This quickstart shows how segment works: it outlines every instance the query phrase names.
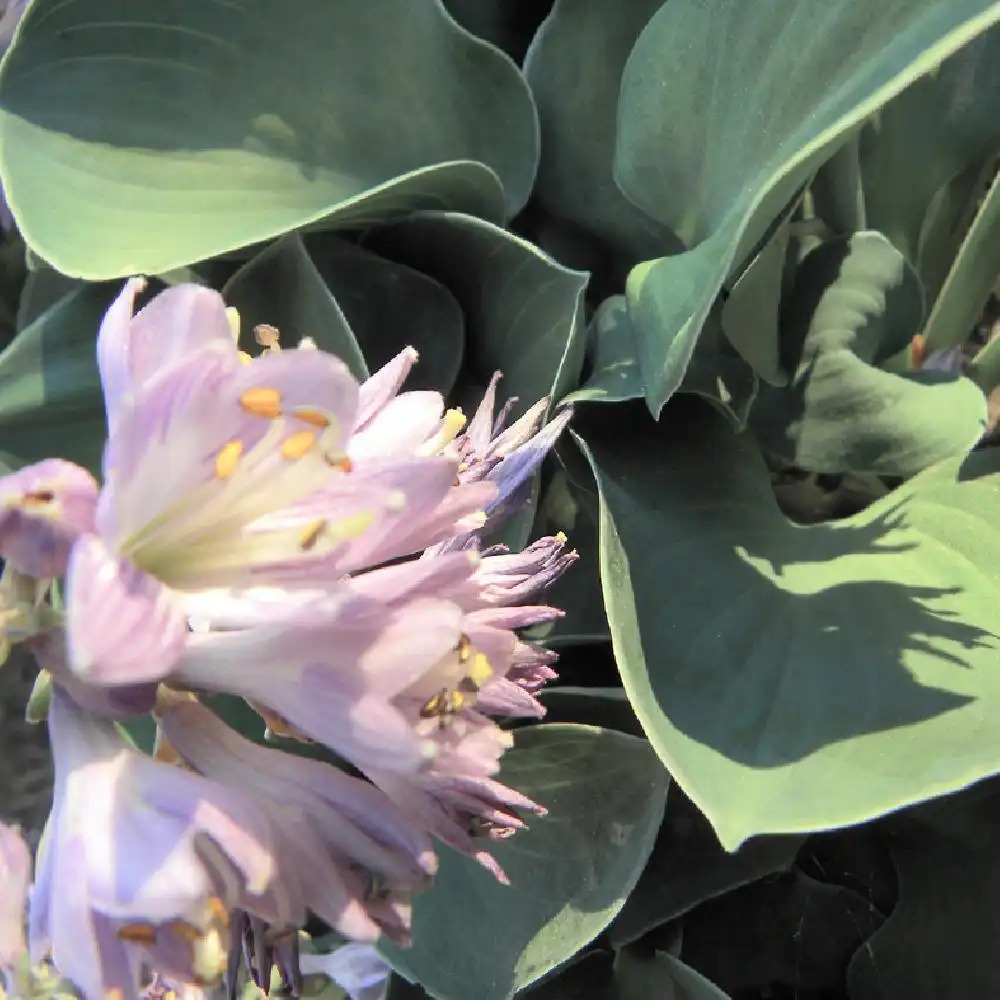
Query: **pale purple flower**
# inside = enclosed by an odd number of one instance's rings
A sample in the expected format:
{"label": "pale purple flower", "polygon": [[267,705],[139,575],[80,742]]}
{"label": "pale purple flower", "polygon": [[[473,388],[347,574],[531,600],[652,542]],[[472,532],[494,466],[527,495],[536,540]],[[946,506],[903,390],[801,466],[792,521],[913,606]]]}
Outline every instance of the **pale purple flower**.
{"label": "pale purple flower", "polygon": [[54,578],[65,573],[71,547],[82,534],[93,531],[98,494],[97,483],[87,471],[71,463],[58,459],[49,459],[24,468],[0,480],[0,557],[21,573],[39,579]]}
{"label": "pale purple flower", "polygon": [[0,482],[9,499],[0,544],[19,563],[34,559],[31,569],[65,571],[69,668],[85,683],[111,686],[150,683],[170,675],[188,640],[190,616],[206,618],[198,603],[207,590],[335,586],[346,573],[416,552],[450,535],[483,524],[482,507],[496,492],[489,484],[454,487],[457,462],[441,456],[382,458],[354,471],[343,445],[357,420],[359,388],[341,361],[316,349],[269,350],[254,360],[239,352],[228,313],[219,295],[190,285],[168,289],[133,317],[133,302],[143,283],[130,281],[100,326],[98,353],[109,423],[103,483],[95,509],[93,480],[68,463],[40,463]]}
{"label": "pale purple flower", "polygon": [[[319,857],[307,858],[301,869],[312,874],[302,889],[308,908],[345,936],[357,940],[375,940],[381,932],[396,940],[407,940],[409,919],[401,919],[393,905],[384,905],[383,892],[388,889],[402,893],[426,887],[438,864],[428,836],[374,786],[325,764],[261,746],[242,738],[194,698],[164,695],[157,710],[161,734],[185,762],[204,775],[237,788],[252,789],[260,807],[287,821],[288,844],[280,849],[281,855],[305,854],[311,844],[319,845]],[[332,862],[339,881],[321,877]]]}
{"label": "pale purple flower", "polygon": [[227,919],[233,907],[250,908],[276,923],[293,923],[303,919],[301,905],[278,872],[273,830],[265,815],[236,791],[185,770],[147,758],[126,744],[113,726],[86,714],[56,686],[52,693],[49,722],[55,769],[54,803],[40,849],[30,906],[31,959],[37,963],[49,953],[61,974],[73,982],[87,1000],[96,1000],[118,989],[125,1000],[137,996],[143,963],[188,982],[216,982],[228,947]]}
{"label": "pale purple flower", "polygon": [[324,976],[336,982],[347,994],[350,1000],[382,1000],[387,992],[390,967],[372,946],[361,943],[351,943],[340,947],[327,954],[303,954],[299,960],[303,976]]}
{"label": "pale purple flower", "polygon": [[31,876],[31,857],[27,846],[18,830],[0,823],[0,977],[7,970],[13,969],[25,951],[25,908]]}

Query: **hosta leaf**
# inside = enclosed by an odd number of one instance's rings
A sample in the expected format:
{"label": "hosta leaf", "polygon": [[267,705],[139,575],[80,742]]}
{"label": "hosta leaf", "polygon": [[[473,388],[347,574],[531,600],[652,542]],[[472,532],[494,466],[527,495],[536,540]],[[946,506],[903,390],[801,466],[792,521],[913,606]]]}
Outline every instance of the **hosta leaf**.
{"label": "hosta leaf", "polygon": [[1000,18],[1000,5],[982,0],[891,0],[875,8],[866,0],[836,0],[821,8],[791,0],[765,0],[751,4],[736,0],[670,0],[653,16],[639,38],[623,73],[615,176],[627,196],[648,214],[673,229],[690,249],[684,254],[643,262],[630,275],[627,289],[630,313],[637,329],[649,406],[656,415],[677,386],[710,306],[731,267],[756,244],[796,190],[864,118]]}
{"label": "hosta leaf", "polygon": [[855,134],[845,141],[821,167],[812,181],[809,189],[816,214],[835,235],[846,236],[853,232],[868,229],[865,195],[861,174],[859,134]]}
{"label": "hosta leaf", "polygon": [[363,356],[343,312],[308,255],[298,234],[290,234],[264,250],[236,272],[223,288],[223,294],[228,304],[239,309],[241,324],[241,348],[255,354],[251,330],[258,324],[271,324],[280,330],[287,346],[292,346],[305,337],[311,337],[321,349],[340,357],[359,379],[368,375]]}
{"label": "hosta leaf", "polygon": [[375,371],[407,346],[416,347],[421,358],[406,381],[406,389],[433,388],[445,394],[451,390],[463,361],[465,336],[462,310],[452,293],[431,277],[397,262],[385,259],[329,233],[308,236],[304,242],[314,264],[344,311],[370,371]]}
{"label": "hosta leaf", "polygon": [[542,142],[535,198],[544,209],[606,240],[623,261],[626,269],[637,260],[682,249],[674,235],[626,199],[614,182],[613,169],[619,87],[624,66],[637,37],[664,0],[626,0],[622,3],[609,3],[604,0],[558,0],[533,41],[525,62],[525,73],[538,105]]}
{"label": "hosta leaf", "polygon": [[973,445],[985,429],[986,401],[978,387],[968,379],[932,371],[896,375],[873,366],[903,348],[920,327],[923,305],[919,280],[898,250],[879,233],[860,232],[847,239],[831,240],[810,253],[800,267],[795,286],[784,307],[785,336],[789,352],[801,343],[801,356],[791,384],[785,388],[763,387],[752,415],[753,426],[767,448],[804,469],[819,473],[862,472],[906,476]]}
{"label": "hosta leaf", "polygon": [[[995,607],[1000,595],[1000,534],[995,529],[995,497],[1000,485],[1000,455],[995,449],[940,463],[854,517],[810,527],[794,526],[778,511],[761,457],[749,436],[735,434],[712,412],[683,400],[659,427],[633,412],[602,422],[595,407],[577,417],[601,491],[601,572],[613,641],[625,688],[650,740],[679,784],[708,817],[727,850],[756,834],[802,832],[848,825],[957,788],[1000,770],[1000,735],[991,722],[1000,706]],[[663,584],[679,572],[678,585]]]}
{"label": "hosta leaf", "polygon": [[485,382],[497,368],[505,374],[500,392],[518,398],[517,414],[545,395],[558,399],[578,383],[585,345],[581,327],[582,299],[588,276],[560,265],[526,241],[483,220],[454,213],[424,213],[377,228],[366,238],[365,245],[385,256],[417,268],[447,286],[462,306],[466,321],[468,361],[474,375]]}
{"label": "hosta leaf", "polygon": [[520,63],[536,30],[552,6],[552,0],[500,0],[485,4],[478,0],[443,0],[445,6],[454,19],[469,31],[503,50],[516,61]]}
{"label": "hosta leaf", "polygon": [[397,969],[441,1000],[502,1000],[546,973],[593,939],[617,913],[644,865],[663,814],[667,776],[646,742],[620,733],[583,726],[541,725],[517,731],[515,748],[504,757],[503,780],[549,807],[549,815],[509,840],[490,845],[511,881],[507,888],[471,860],[444,850],[434,887],[414,900],[413,948],[402,950],[386,945],[379,946]]}
{"label": "hosta leaf", "polygon": [[711,825],[675,784],[669,792],[665,819],[644,872],[622,910],[609,929],[609,940],[616,947],[633,941],[659,925],[674,919],[700,904],[772,873],[788,869],[794,862],[804,836],[780,836],[756,838],[744,844],[734,853],[728,852],[720,845]]}
{"label": "hosta leaf", "polygon": [[49,457],[63,457],[98,471],[106,433],[104,403],[96,360],[96,337],[103,314],[121,288],[117,283],[84,286],[59,300],[20,333],[0,356],[0,468],[6,471]]}
{"label": "hosta leaf", "polygon": [[618,402],[643,397],[643,387],[631,330],[628,320],[626,301],[624,295],[616,295],[604,300],[596,309],[589,328],[591,374],[582,386],[564,397],[563,402]]}
{"label": "hosta leaf", "polygon": [[730,291],[721,309],[721,326],[729,340],[760,377],[775,386],[787,383],[787,375],[781,366],[779,328],[778,322],[786,255],[789,243],[789,227],[787,223],[779,226]]}
{"label": "hosta leaf", "polygon": [[993,180],[960,247],[923,331],[927,350],[941,350],[960,345],[968,339],[991,293],[1000,264],[1000,181],[997,176]]}
{"label": "hosta leaf", "polygon": [[961,235],[956,225],[973,196],[972,184],[965,182],[965,197],[955,202],[941,248],[921,245],[921,233],[938,192],[967,170],[973,178],[1000,145],[1000,30],[991,29],[944,62],[936,72],[922,78],[889,103],[860,131],[860,160],[866,203],[867,226],[881,231],[917,266],[933,300],[944,277],[935,266],[924,266],[942,254],[948,259],[954,252]]}
{"label": "hosta leaf", "polygon": [[[526,201],[537,165],[537,120],[528,88],[510,59],[458,27],[437,0],[342,0],[334,4],[290,0],[278,6],[265,0],[246,0],[237,6],[192,0],[138,5],[130,0],[34,0],[0,75],[0,173],[15,215],[29,245],[65,274],[89,278],[115,277],[134,272],[159,273],[315,222],[352,226],[419,208],[455,207],[497,219],[497,211],[515,213]],[[373,53],[391,52],[393,57],[374,71]],[[497,202],[499,176],[507,204]]]}
{"label": "hosta leaf", "polygon": [[1000,817],[1000,796],[994,780],[960,795],[925,807],[892,828],[889,843],[899,882],[899,902],[886,922],[855,955],[849,971],[850,1000],[936,1000],[943,997],[988,997],[1000,994],[1000,968],[988,958],[993,947],[997,896],[1000,891],[1000,851],[995,834]]}
{"label": "hosta leaf", "polygon": [[884,918],[864,896],[842,886],[827,884],[794,871],[757,881],[712,900],[685,916],[682,958],[734,996],[760,996],[770,990],[780,995],[844,997],[845,974],[853,953],[878,928]]}
{"label": "hosta leaf", "polygon": [[975,381],[983,391],[988,393],[1000,385],[1000,337],[995,337],[988,342],[975,356],[969,364],[966,370],[968,377]]}
{"label": "hosta leaf", "polygon": [[711,403],[739,429],[743,429],[758,392],[759,380],[753,368],[744,358],[738,355],[725,335],[721,323],[722,307],[718,300],[706,318],[704,327],[693,352],[683,379],[677,391],[701,396]]}

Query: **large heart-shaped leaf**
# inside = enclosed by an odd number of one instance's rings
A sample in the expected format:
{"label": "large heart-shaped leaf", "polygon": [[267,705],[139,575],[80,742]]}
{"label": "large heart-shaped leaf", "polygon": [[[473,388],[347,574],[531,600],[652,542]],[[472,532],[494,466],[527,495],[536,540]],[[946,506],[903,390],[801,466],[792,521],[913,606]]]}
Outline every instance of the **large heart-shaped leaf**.
{"label": "large heart-shaped leaf", "polygon": [[668,776],[645,741],[613,731],[573,725],[540,725],[517,731],[515,748],[504,757],[503,780],[547,806],[550,814],[510,840],[490,846],[512,881],[505,888],[473,861],[444,850],[434,887],[414,900],[412,949],[379,946],[397,969],[441,1000],[502,1000],[557,966],[594,938],[618,912],[644,866],[663,814]]}
{"label": "large heart-shaped leaf", "polygon": [[518,397],[517,414],[543,396],[560,397],[578,384],[585,346],[582,328],[582,301],[588,275],[562,266],[526,241],[486,221],[455,213],[423,213],[378,228],[366,237],[365,246],[435,278],[455,295],[465,312],[468,360],[473,373],[485,382],[497,368],[504,373],[503,394]]}
{"label": "large heart-shaped leaf", "polygon": [[104,403],[96,359],[96,337],[103,314],[120,289],[117,283],[85,286],[61,299],[30,324],[0,355],[0,468],[6,471],[49,457],[62,457],[98,471],[106,435]]}
{"label": "large heart-shaped leaf", "polygon": [[606,240],[629,268],[635,261],[682,249],[673,234],[626,199],[614,182],[613,171],[619,85],[624,67],[637,37],[664,0],[628,0],[619,4],[600,0],[558,0],[533,41],[525,62],[525,73],[538,105],[542,142],[535,198],[544,209]]}
{"label": "large heart-shaped leaf", "polygon": [[158,272],[268,238],[326,217],[343,226],[419,208],[452,207],[497,218],[497,176],[503,182],[507,213],[515,213],[527,200],[537,164],[537,119],[528,87],[508,57],[459,28],[437,0],[340,0],[336,2],[246,0],[236,7],[197,0],[138,4],[130,0],[34,0],[0,75],[0,173],[14,213],[29,245],[65,274],[93,278]]}
{"label": "large heart-shaped leaf", "polygon": [[[970,181],[996,152],[1000,141],[1000,31],[992,29],[947,60],[936,72],[921,79],[888,104],[861,130],[859,155],[865,195],[867,226],[884,232],[919,270],[933,301],[944,278],[939,262],[950,260],[962,235],[958,224],[975,192]],[[929,246],[921,240],[927,217],[942,207],[939,194],[945,186],[967,172],[964,198],[951,199],[950,218],[937,220],[941,246]]]}
{"label": "large heart-shaped leaf", "polygon": [[800,267],[794,288],[784,307],[784,336],[789,352],[801,351],[796,373],[787,388],[764,386],[750,419],[767,448],[804,469],[820,473],[867,472],[908,476],[947,456],[962,452],[976,442],[985,428],[986,400],[977,386],[968,379],[937,372],[894,374],[875,367],[876,363],[899,352],[919,329],[924,305],[919,280],[898,250],[877,232],[860,232],[846,239],[831,240],[810,253]]}
{"label": "large heart-shaped leaf", "polygon": [[854,517],[811,527],[794,526],[778,511],[759,452],[748,435],[737,436],[712,412],[682,399],[658,427],[631,409],[606,422],[595,407],[577,418],[601,492],[601,568],[605,600],[621,677],[642,725],[670,772],[709,819],[728,850],[755,834],[810,831],[847,825],[959,788],[1000,769],[1000,733],[991,721],[1000,709],[996,613],[1000,532],[996,532],[995,501],[1000,485],[1000,456],[995,449],[940,463]]}
{"label": "large heart-shaped leaf", "polygon": [[1000,4],[979,0],[889,0],[874,7],[866,0],[836,0],[821,7],[792,0],[670,0],[653,16],[639,38],[623,73],[615,176],[627,196],[646,213],[670,227],[690,249],[678,256],[648,261],[633,270],[628,282],[629,309],[640,336],[640,359],[647,382],[647,400],[655,415],[675,390],[709,308],[730,268],[755,246],[796,190],[863,119],[1000,18]]}
{"label": "large heart-shaped leaf", "polygon": [[675,784],[669,792],[665,819],[645,870],[622,910],[609,929],[609,939],[615,947],[634,941],[654,928],[676,918],[704,902],[770,874],[789,869],[805,839],[801,836],[761,837],[745,843],[734,853],[727,853],[719,843],[710,825]]}
{"label": "large heart-shaped leaf", "polygon": [[1000,854],[996,834],[1000,817],[1000,797],[995,779],[942,803],[934,803],[890,827],[890,848],[899,879],[899,902],[887,921],[855,955],[849,971],[850,1000],[937,1000],[944,997],[988,997],[1000,995],[1000,967],[989,957],[994,947],[997,899],[1000,888]]}

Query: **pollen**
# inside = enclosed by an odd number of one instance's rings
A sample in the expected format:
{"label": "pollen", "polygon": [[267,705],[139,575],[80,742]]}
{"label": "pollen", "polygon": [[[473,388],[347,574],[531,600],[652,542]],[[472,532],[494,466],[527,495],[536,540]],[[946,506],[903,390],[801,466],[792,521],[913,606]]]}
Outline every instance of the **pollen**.
{"label": "pollen", "polygon": [[488,681],[494,672],[489,660],[485,654],[477,652],[472,659],[467,675],[471,681],[480,687]]}
{"label": "pollen", "polygon": [[203,936],[202,932],[188,922],[181,920],[176,920],[168,924],[168,929],[174,933],[183,940],[191,943],[199,941]]}
{"label": "pollen", "polygon": [[280,333],[277,328],[269,324],[260,324],[254,327],[254,334],[256,342],[263,348],[265,352],[276,352],[281,350],[280,343]]}
{"label": "pollen", "polygon": [[325,458],[329,465],[340,470],[345,473],[350,473],[353,469],[353,463],[349,456],[345,454],[339,454],[337,455],[326,455]]}
{"label": "pollen", "polygon": [[21,501],[22,506],[29,507],[43,506],[54,502],[55,498],[54,492],[50,490],[40,490],[27,493],[22,496]]}
{"label": "pollen", "polygon": [[209,910],[214,919],[219,922],[223,927],[228,926],[229,922],[229,913],[225,906],[220,898],[216,896],[212,896],[207,901]]}
{"label": "pollen", "polygon": [[272,387],[257,387],[247,391],[240,396],[239,401],[241,408],[250,415],[268,419],[274,419],[280,415],[282,398],[280,391]]}
{"label": "pollen", "polygon": [[116,932],[116,936],[119,940],[149,946],[155,945],[157,936],[156,929],[153,925],[146,923],[132,923],[121,926]]}
{"label": "pollen", "polygon": [[320,518],[313,522],[304,529],[300,537],[299,544],[300,548],[304,551],[308,551],[314,548],[325,528],[327,523],[326,519]]}
{"label": "pollen", "polygon": [[225,480],[232,476],[243,453],[244,447],[243,442],[237,438],[226,444],[217,454],[215,462],[215,474],[218,479]]}
{"label": "pollen", "polygon": [[311,431],[301,431],[293,434],[284,441],[281,448],[281,456],[290,460],[296,460],[301,458],[309,452],[316,443],[317,435]]}
{"label": "pollen", "polygon": [[294,411],[296,417],[306,423],[320,428],[324,428],[330,425],[330,418],[325,414],[318,410],[312,409],[303,409]]}

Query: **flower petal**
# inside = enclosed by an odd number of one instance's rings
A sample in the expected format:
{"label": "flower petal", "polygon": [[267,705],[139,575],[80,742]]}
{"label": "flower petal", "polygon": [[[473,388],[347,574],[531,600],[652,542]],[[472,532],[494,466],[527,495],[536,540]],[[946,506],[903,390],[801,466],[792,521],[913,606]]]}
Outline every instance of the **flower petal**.
{"label": "flower petal", "polygon": [[412,347],[407,347],[367,379],[360,387],[357,416],[354,430],[358,431],[364,428],[385,405],[396,396],[413,366],[419,358],[418,352]]}
{"label": "flower petal", "polygon": [[12,967],[25,950],[24,924],[25,908],[31,876],[31,857],[27,846],[18,831],[0,823],[0,969]]}
{"label": "flower petal", "polygon": [[16,569],[29,576],[44,579],[64,575],[72,543],[83,533],[93,531],[98,494],[97,483],[85,469],[60,459],[50,459],[26,467],[0,480],[0,556]]}
{"label": "flower petal", "polygon": [[133,393],[161,369],[213,342],[225,346],[235,358],[237,349],[227,320],[225,302],[217,292],[192,284],[177,285],[158,294],[136,316],[132,316],[135,296],[143,289],[145,281],[135,278],[130,280],[106,314],[98,335],[98,361],[104,390],[109,426],[116,422],[122,399]]}
{"label": "flower petal", "polygon": [[141,571],[126,559],[115,556],[98,537],[91,535],[79,539],[73,548],[67,573],[66,626],[70,669],[80,678],[96,684],[122,685],[156,681],[169,675],[184,647],[188,631],[183,611],[166,588],[151,576]]}

